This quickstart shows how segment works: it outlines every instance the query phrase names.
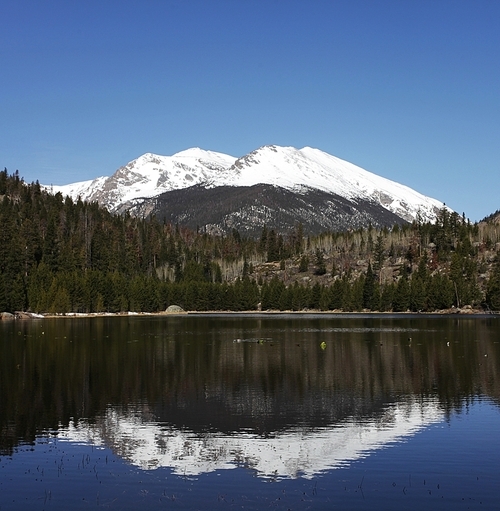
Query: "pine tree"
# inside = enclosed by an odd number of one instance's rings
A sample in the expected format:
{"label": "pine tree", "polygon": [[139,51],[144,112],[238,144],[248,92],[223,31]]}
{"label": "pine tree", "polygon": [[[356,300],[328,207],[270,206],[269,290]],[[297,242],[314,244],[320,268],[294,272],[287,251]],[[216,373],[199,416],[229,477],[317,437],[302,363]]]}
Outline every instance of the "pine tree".
{"label": "pine tree", "polygon": [[343,279],[336,279],[330,289],[328,309],[331,310],[340,309],[343,307],[343,303],[344,289],[346,285],[346,281]]}
{"label": "pine tree", "polygon": [[271,229],[268,234],[267,243],[267,261],[272,262],[279,261],[280,257],[278,242],[278,238],[274,229]]}
{"label": "pine tree", "polygon": [[439,274],[435,274],[430,279],[427,288],[427,297],[429,310],[433,310],[446,309],[451,307],[454,301],[454,293],[452,281],[447,276]]}
{"label": "pine tree", "polygon": [[363,293],[365,282],[365,277],[362,273],[362,275],[352,283],[350,298],[351,299],[350,304],[350,310],[355,311],[359,311],[363,309]]}
{"label": "pine tree", "polygon": [[394,294],[393,301],[393,312],[404,312],[408,310],[410,306],[410,288],[407,276],[403,275],[399,280],[396,287]]}
{"label": "pine tree", "polygon": [[266,225],[264,225],[262,229],[259,245],[259,251],[263,253],[267,250],[268,242],[268,230]]}
{"label": "pine tree", "polygon": [[56,289],[49,311],[53,313],[63,314],[67,313],[71,311],[71,306],[70,297],[68,291],[63,287],[58,286]]}
{"label": "pine tree", "polygon": [[316,263],[316,267],[314,271],[315,274],[320,276],[326,274],[326,265],[324,259],[324,255],[322,251],[318,248],[317,247],[315,254]]}
{"label": "pine tree", "polygon": [[500,257],[497,256],[497,260],[495,264],[492,272],[488,280],[486,291],[486,296],[485,301],[489,309],[496,311],[500,311]]}
{"label": "pine tree", "polygon": [[354,310],[353,302],[353,298],[352,285],[348,278],[345,275],[342,280],[342,303],[341,308],[345,311],[350,311]]}
{"label": "pine tree", "polygon": [[375,276],[372,269],[371,263],[369,262],[363,285],[363,308],[368,309],[375,309],[374,304],[375,280]]}
{"label": "pine tree", "polygon": [[375,272],[379,272],[383,267],[384,262],[385,258],[385,246],[383,234],[379,234],[376,239],[373,252],[374,252],[374,263],[373,268]]}
{"label": "pine tree", "polygon": [[381,287],[378,281],[376,280],[375,279],[374,285],[373,294],[371,302],[371,310],[374,311],[380,311],[381,309]]}
{"label": "pine tree", "polygon": [[312,287],[310,291],[309,304],[309,308],[315,310],[319,310],[320,308],[320,302],[322,290],[322,288],[318,282],[316,282]]}
{"label": "pine tree", "polygon": [[427,305],[426,284],[424,280],[420,275],[414,274],[411,280],[410,287],[410,310],[418,312],[427,310]]}
{"label": "pine tree", "polygon": [[310,302],[310,288],[300,285],[296,281],[291,288],[292,298],[292,309],[295,311],[301,311],[307,308]]}
{"label": "pine tree", "polygon": [[54,218],[50,218],[47,227],[43,241],[43,254],[42,258],[43,262],[47,264],[51,271],[57,272],[59,268],[59,243],[57,238],[57,234],[56,223]]}
{"label": "pine tree", "polygon": [[301,257],[298,270],[301,273],[307,272],[308,271],[309,263],[309,258],[305,254]]}
{"label": "pine tree", "polygon": [[393,302],[395,291],[395,286],[393,282],[386,284],[382,287],[380,294],[380,303],[379,310],[383,312],[387,311],[391,311],[393,307]]}
{"label": "pine tree", "polygon": [[293,308],[293,296],[292,289],[289,287],[283,289],[279,298],[279,310],[283,311],[292,310]]}
{"label": "pine tree", "polygon": [[320,310],[325,311],[330,309],[331,296],[331,292],[332,288],[330,287],[322,286],[321,291],[321,293],[319,305]]}

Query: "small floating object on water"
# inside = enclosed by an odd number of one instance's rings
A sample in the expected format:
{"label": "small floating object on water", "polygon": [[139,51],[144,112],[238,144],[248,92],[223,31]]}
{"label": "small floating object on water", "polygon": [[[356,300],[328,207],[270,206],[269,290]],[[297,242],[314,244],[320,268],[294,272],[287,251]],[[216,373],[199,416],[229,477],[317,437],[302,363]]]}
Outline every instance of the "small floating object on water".
{"label": "small floating object on water", "polygon": [[321,342],[320,347],[322,350],[326,349],[326,342],[322,341],[324,342]]}
{"label": "small floating object on water", "polygon": [[252,343],[265,344],[263,343],[270,339],[261,338],[235,338],[233,341],[233,343],[241,343],[245,342]]}

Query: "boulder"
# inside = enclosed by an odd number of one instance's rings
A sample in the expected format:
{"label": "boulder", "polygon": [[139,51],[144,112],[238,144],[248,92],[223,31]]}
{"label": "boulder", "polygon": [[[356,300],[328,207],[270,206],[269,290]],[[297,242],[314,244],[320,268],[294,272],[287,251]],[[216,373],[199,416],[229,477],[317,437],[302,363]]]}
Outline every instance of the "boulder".
{"label": "boulder", "polygon": [[168,314],[181,314],[186,313],[183,308],[177,305],[170,305],[166,310],[165,312]]}

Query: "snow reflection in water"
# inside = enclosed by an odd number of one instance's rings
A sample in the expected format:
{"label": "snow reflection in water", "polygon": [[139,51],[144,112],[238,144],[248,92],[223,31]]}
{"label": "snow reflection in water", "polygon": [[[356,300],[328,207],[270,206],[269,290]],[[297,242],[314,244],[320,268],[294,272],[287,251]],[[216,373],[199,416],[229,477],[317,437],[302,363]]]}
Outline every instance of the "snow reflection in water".
{"label": "snow reflection in water", "polygon": [[223,469],[232,469],[243,466],[255,470],[259,477],[281,479],[302,477],[311,478],[324,471],[345,466],[358,459],[368,456],[371,452],[403,441],[431,424],[444,420],[444,415],[436,399],[422,402],[412,400],[391,404],[377,419],[369,418],[363,421],[350,419],[332,427],[315,429],[299,427],[264,437],[248,431],[227,434],[216,432],[196,433],[187,429],[177,429],[169,425],[149,420],[137,412],[124,412],[110,406],[105,415],[92,423],[81,421],[77,424],[71,422],[68,428],[60,428],[58,436],[62,440],[108,447],[127,462],[144,470],[168,467],[176,474],[194,476]]}

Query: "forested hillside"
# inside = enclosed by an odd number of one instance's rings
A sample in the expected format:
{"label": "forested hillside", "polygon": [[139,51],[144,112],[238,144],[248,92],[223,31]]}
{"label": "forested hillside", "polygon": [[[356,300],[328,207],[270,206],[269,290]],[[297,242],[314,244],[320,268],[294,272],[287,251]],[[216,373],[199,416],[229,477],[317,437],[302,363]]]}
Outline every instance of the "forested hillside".
{"label": "forested hillside", "polygon": [[169,224],[158,218],[139,219],[126,215],[113,215],[94,203],[76,201],[43,191],[38,183],[25,184],[17,172],[11,176],[5,169],[0,176],[0,311],[29,311],[41,313],[159,311],[174,303],[188,310],[318,310],[428,311],[469,306],[500,311],[500,224],[492,222],[470,223],[458,215],[443,210],[435,225],[421,222],[379,230],[371,228],[345,232],[328,232],[318,236],[308,236],[299,224],[291,233],[282,234],[263,226],[258,239],[244,238],[235,229],[229,236],[216,236]]}

